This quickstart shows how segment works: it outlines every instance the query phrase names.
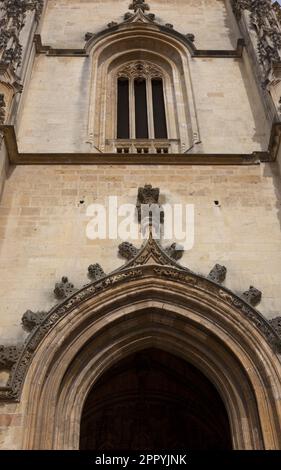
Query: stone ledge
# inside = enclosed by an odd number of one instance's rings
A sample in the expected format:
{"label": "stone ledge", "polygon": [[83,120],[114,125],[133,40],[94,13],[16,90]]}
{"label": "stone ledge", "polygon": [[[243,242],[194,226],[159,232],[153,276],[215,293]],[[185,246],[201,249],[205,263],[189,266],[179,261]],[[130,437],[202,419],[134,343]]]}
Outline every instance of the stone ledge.
{"label": "stone ledge", "polygon": [[85,164],[108,165],[118,165],[122,164],[131,165],[143,164],[148,165],[242,165],[257,165],[261,162],[271,161],[271,152],[254,152],[251,154],[214,154],[210,153],[182,154],[157,154],[153,153],[149,154],[136,154],[102,153],[20,153],[18,150],[17,140],[14,126],[10,125],[2,125],[0,129],[3,132],[9,158],[11,164],[18,165],[46,165],[63,164],[72,165]]}

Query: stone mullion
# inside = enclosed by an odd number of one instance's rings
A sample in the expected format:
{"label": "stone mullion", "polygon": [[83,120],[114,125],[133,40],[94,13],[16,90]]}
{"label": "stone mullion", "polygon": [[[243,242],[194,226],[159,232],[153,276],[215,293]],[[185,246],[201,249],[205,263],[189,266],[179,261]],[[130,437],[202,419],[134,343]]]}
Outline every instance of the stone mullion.
{"label": "stone mullion", "polygon": [[152,86],[151,77],[146,78],[146,85],[147,105],[148,127],[148,133],[149,139],[154,139],[155,137],[154,125],[153,112],[153,105]]}
{"label": "stone mullion", "polygon": [[134,77],[129,77],[129,100],[130,120],[130,136],[131,140],[136,138],[136,133],[135,114],[135,100],[134,81]]}

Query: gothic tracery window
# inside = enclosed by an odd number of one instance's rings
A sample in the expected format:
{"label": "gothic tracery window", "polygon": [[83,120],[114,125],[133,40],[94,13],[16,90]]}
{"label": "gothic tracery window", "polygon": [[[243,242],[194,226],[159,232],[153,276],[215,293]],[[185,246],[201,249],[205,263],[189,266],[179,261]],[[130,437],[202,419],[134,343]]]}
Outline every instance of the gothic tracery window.
{"label": "gothic tracery window", "polygon": [[127,64],[120,69],[117,74],[117,139],[168,139],[167,130],[164,91],[164,78],[160,69],[151,63],[140,61]]}

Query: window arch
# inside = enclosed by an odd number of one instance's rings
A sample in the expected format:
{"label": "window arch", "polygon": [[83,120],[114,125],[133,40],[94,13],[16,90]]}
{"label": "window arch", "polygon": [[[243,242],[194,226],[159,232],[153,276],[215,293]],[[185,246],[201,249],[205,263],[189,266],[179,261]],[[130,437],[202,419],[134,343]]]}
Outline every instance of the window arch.
{"label": "window arch", "polygon": [[92,146],[93,152],[146,153],[184,153],[200,141],[193,93],[189,69],[190,52],[178,39],[156,30],[150,25],[149,24],[122,25],[119,31],[95,38],[89,45],[89,52],[91,56],[92,68],[89,116],[88,141]]}
{"label": "window arch", "polygon": [[162,71],[152,63],[143,61],[133,61],[120,68],[117,74],[117,139],[168,139],[167,129],[163,76]]}

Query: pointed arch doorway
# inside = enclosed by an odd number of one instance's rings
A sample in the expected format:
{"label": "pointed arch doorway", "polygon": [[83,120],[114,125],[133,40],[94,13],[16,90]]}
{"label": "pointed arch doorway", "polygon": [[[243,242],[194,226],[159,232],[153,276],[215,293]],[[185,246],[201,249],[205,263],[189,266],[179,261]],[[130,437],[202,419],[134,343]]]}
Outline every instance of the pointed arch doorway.
{"label": "pointed arch doorway", "polygon": [[162,350],[154,348],[150,348],[131,355],[120,361],[106,372],[92,388],[85,402],[82,414],[80,433],[80,449],[87,450],[143,450],[150,451],[162,449],[174,450],[178,449],[199,450],[227,450],[232,448],[230,426],[224,403],[213,384],[196,368],[182,359]]}

